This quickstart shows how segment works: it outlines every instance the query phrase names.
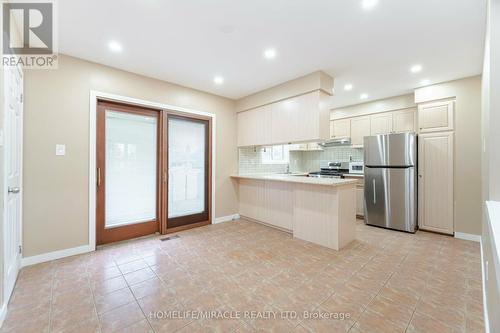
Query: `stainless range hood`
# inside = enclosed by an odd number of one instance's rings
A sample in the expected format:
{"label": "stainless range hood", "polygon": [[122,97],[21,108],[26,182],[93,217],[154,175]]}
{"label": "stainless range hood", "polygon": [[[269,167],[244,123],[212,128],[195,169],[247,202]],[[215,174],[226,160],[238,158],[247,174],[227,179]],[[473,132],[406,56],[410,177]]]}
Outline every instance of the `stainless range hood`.
{"label": "stainless range hood", "polygon": [[327,147],[346,146],[350,146],[351,144],[351,139],[347,137],[343,137],[345,138],[338,138],[327,140],[317,144],[323,147]]}

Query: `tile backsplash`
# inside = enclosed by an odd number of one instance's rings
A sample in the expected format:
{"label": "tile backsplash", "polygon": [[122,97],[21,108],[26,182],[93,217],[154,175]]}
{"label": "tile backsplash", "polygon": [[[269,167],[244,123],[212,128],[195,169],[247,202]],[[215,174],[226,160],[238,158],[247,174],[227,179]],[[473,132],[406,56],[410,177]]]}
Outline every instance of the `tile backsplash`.
{"label": "tile backsplash", "polygon": [[269,173],[283,173],[287,171],[288,164],[263,164],[261,157],[261,152],[265,147],[246,147],[244,148],[239,148],[239,174]]}
{"label": "tile backsplash", "polygon": [[[330,147],[320,151],[294,151],[290,152],[290,171],[295,172],[306,172],[317,171],[328,162],[333,161],[363,161],[363,148],[335,147]],[[239,149],[239,174],[264,173],[283,173],[287,171],[287,164],[263,164],[261,158],[261,151],[265,147],[247,147]]]}
{"label": "tile backsplash", "polygon": [[334,161],[343,162],[356,161],[363,161],[363,148],[335,147],[330,147],[320,151],[309,151],[297,152],[301,155],[298,158],[298,171],[303,171],[307,172],[314,171],[319,171],[320,168],[324,166],[329,162]]}

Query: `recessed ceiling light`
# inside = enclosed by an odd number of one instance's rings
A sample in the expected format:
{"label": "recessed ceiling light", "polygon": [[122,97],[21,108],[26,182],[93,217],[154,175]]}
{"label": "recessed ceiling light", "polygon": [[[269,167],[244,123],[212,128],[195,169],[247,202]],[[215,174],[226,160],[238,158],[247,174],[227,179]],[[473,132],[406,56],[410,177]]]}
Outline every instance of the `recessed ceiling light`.
{"label": "recessed ceiling light", "polygon": [[361,4],[363,9],[365,10],[369,10],[373,8],[378,4],[378,0],[362,0]]}
{"label": "recessed ceiling light", "polygon": [[224,78],[220,76],[215,76],[213,81],[214,81],[215,84],[220,85],[224,83]]}
{"label": "recessed ceiling light", "polygon": [[363,99],[361,100],[366,99],[368,98],[368,94],[364,93],[360,95],[360,99]]}
{"label": "recessed ceiling light", "polygon": [[423,68],[422,65],[418,64],[417,65],[413,65],[410,69],[410,70],[412,73],[416,73],[421,72]]}
{"label": "recessed ceiling light", "polygon": [[123,49],[121,44],[116,41],[110,41],[108,44],[109,49],[114,52],[121,52],[122,50]]}
{"label": "recessed ceiling light", "polygon": [[270,59],[274,59],[276,57],[276,53],[275,49],[268,49],[266,50],[265,50],[264,54],[265,58]]}
{"label": "recessed ceiling light", "polygon": [[430,84],[430,80],[428,79],[424,79],[420,81],[420,85],[425,86],[429,85]]}
{"label": "recessed ceiling light", "polygon": [[349,91],[353,89],[353,85],[351,84],[346,84],[345,86],[344,84],[344,89],[345,91]]}

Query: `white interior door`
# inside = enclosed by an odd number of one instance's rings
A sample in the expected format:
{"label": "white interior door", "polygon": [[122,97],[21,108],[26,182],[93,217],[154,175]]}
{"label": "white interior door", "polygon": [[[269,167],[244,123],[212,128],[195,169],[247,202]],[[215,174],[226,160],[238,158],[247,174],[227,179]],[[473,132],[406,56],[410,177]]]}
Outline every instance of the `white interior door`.
{"label": "white interior door", "polygon": [[4,80],[5,114],[4,131],[5,135],[4,158],[4,229],[4,286],[5,300],[8,301],[13,290],[16,280],[20,264],[21,224],[21,213],[22,197],[21,193],[22,183],[22,137],[23,103],[22,99],[23,87],[23,77],[21,69],[16,67],[4,67]]}

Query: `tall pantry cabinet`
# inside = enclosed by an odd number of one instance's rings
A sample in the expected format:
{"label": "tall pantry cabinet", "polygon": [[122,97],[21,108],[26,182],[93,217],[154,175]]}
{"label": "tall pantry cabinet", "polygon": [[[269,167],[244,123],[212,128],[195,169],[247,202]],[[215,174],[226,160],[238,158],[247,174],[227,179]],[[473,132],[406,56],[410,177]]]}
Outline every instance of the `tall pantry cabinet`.
{"label": "tall pantry cabinet", "polygon": [[417,113],[419,134],[418,141],[418,189],[419,229],[454,235],[454,229],[454,111],[455,101],[438,101],[419,105]]}

